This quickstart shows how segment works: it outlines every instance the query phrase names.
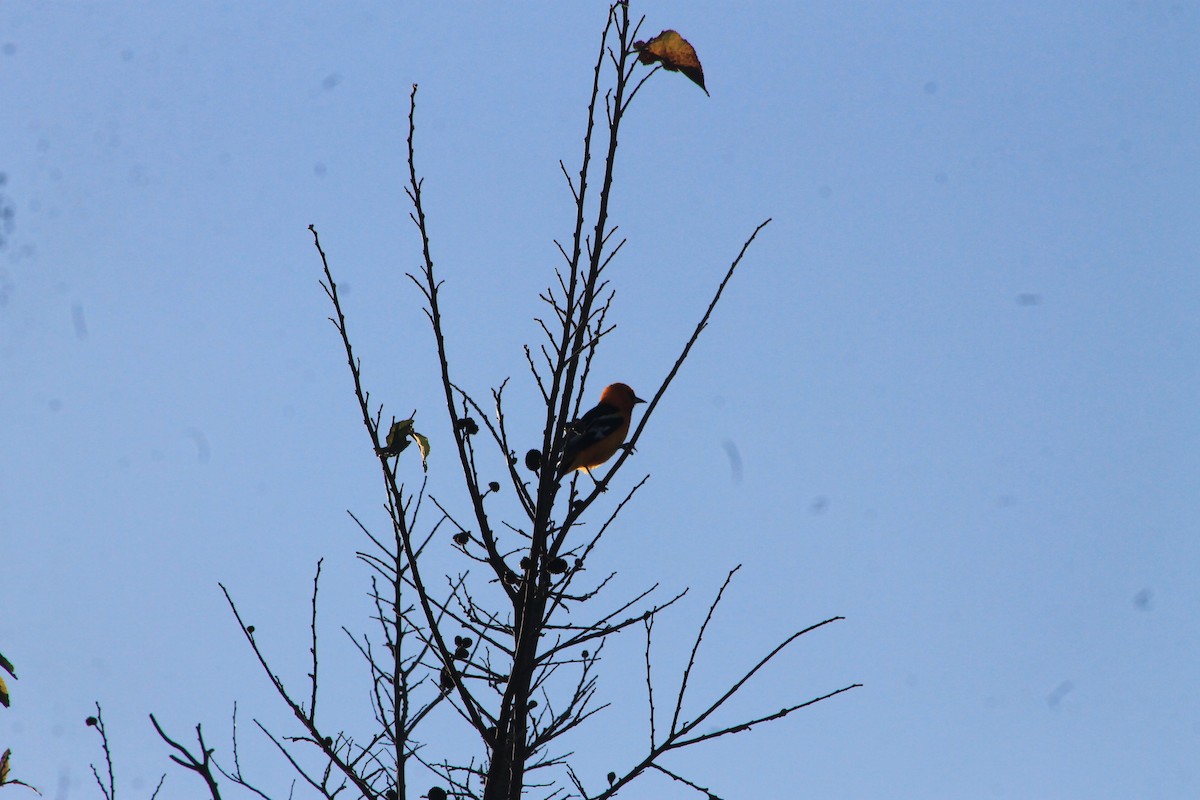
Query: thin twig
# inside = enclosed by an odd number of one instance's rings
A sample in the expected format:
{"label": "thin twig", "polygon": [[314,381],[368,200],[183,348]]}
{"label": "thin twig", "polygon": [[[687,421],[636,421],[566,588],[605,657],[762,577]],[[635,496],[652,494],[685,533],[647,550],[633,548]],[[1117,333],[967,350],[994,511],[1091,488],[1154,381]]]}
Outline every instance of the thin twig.
{"label": "thin twig", "polygon": [[149,718],[161,739],[180,754],[170,754],[169,759],[200,776],[204,781],[208,790],[211,800],[221,800],[218,783],[212,769],[213,765],[212,756],[213,750],[206,746],[200,724],[196,724],[196,732],[200,755],[196,756],[186,747],[168,736],[158,722],[154,715],[150,713]]}
{"label": "thin twig", "polygon": [[736,572],[741,568],[740,563],[728,573],[722,585],[710,606],[704,621],[700,627],[694,642],[688,662],[683,673],[670,728],[672,734],[676,733],[690,674],[695,664],[697,654],[705,632],[725,591]]}
{"label": "thin twig", "polygon": [[101,738],[102,749],[105,759],[107,778],[106,782],[102,780],[94,764],[90,766],[91,770],[105,800],[115,800],[115,784],[110,745],[107,737],[102,715],[102,710],[100,704],[95,702],[96,716],[88,720],[89,725],[96,728]]}
{"label": "thin twig", "polygon": [[646,639],[645,654],[646,680],[649,716],[649,744],[651,751],[656,746],[655,710],[651,663],[651,654],[652,632],[654,617],[650,616],[644,620]]}

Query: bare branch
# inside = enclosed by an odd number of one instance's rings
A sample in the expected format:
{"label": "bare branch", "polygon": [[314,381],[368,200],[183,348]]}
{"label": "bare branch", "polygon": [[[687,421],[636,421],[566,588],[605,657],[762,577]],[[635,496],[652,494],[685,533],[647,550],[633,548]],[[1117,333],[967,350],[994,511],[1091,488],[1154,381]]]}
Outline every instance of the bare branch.
{"label": "bare branch", "polygon": [[655,715],[656,713],[654,701],[652,674],[651,657],[652,630],[655,617],[651,616],[644,619],[644,624],[646,636],[645,656],[646,678],[649,719],[649,744],[651,751],[655,747],[657,738],[656,733]]}
{"label": "bare branch", "polygon": [[707,787],[703,787],[667,769],[656,763],[651,763],[649,767],[656,770],[681,783],[693,789],[706,795],[706,800],[722,800],[718,796],[711,792]]}
{"label": "bare branch", "polygon": [[[746,682],[764,666],[789,645],[803,635],[833,622],[845,619],[839,616],[827,619],[794,633],[778,645],[758,662],[740,679],[736,682],[719,698],[697,717],[679,729],[678,734],[684,734],[693,730],[744,686]],[[698,737],[696,741],[700,741],[708,737]],[[802,704],[799,708],[809,704]]]}
{"label": "bare branch", "polygon": [[316,709],[318,682],[317,620],[317,603],[320,575],[323,562],[323,558],[318,560],[313,582],[313,587],[311,603],[311,617],[310,621],[311,639],[310,649],[311,657],[311,672],[309,676],[311,688],[309,711],[310,716],[315,719],[316,715]]}
{"label": "bare branch", "polygon": [[694,666],[697,654],[705,632],[725,591],[736,572],[741,568],[740,563],[727,574],[726,578],[709,608],[705,619],[699,629],[683,674],[678,694],[670,728],[672,735],[676,732],[690,674]]}
{"label": "bare branch", "polygon": [[373,793],[369,785],[335,749],[333,738],[322,734],[318,728],[312,715],[293,699],[281,680],[271,669],[254,636],[254,628],[245,623],[225,586],[218,583],[252,651],[275,688],[278,695],[290,708],[294,716],[309,735],[309,741],[317,745],[344,776],[366,797],[372,797]]}
{"label": "bare branch", "polygon": [[161,739],[176,751],[178,755],[173,754],[169,756],[172,761],[197,774],[203,779],[208,790],[211,800],[221,800],[219,787],[213,772],[212,750],[206,746],[202,732],[201,724],[196,724],[196,734],[199,747],[199,756],[195,755],[186,747],[168,736],[159,724],[152,713],[149,718]]}
{"label": "bare branch", "polygon": [[110,746],[103,720],[101,707],[98,701],[95,705],[97,714],[86,721],[90,727],[95,727],[101,738],[101,745],[105,760],[107,780],[102,780],[100,774],[93,763],[91,770],[105,800],[115,800],[115,785]]}
{"label": "bare branch", "polygon": [[633,451],[653,412],[686,359],[701,333],[705,329],[712,314],[724,291],[748,249],[762,229],[773,220],[769,218],[758,225],[742,246],[737,256],[732,262],[702,317],[691,336],[684,346],[681,353],[641,415],[639,423],[630,436],[624,451],[610,469],[610,474],[615,473]]}
{"label": "bare branch", "polygon": [[777,712],[688,739],[682,739],[673,744],[674,748],[684,747],[728,734],[746,731],[759,724],[782,718],[795,711],[809,706],[855,688],[861,688],[862,684],[855,683],[801,703],[781,709]]}

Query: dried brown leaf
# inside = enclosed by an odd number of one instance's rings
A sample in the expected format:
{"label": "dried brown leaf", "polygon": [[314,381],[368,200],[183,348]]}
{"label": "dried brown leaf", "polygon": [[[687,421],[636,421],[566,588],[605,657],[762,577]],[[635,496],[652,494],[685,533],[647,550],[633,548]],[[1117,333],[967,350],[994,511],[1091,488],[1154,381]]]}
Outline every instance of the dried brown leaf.
{"label": "dried brown leaf", "polygon": [[635,42],[633,46],[641,63],[646,64],[661,63],[665,70],[681,72],[708,94],[705,84],[702,66],[693,46],[676,31],[668,29],[663,31],[648,42]]}

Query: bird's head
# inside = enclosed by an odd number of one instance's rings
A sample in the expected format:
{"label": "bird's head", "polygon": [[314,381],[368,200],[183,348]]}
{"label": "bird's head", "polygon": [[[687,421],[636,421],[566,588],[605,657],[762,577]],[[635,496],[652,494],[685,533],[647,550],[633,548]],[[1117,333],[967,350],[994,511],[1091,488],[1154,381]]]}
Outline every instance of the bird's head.
{"label": "bird's head", "polygon": [[620,407],[627,407],[631,408],[637,404],[647,402],[637,396],[630,386],[623,383],[614,383],[607,386],[603,391],[600,398],[601,402]]}

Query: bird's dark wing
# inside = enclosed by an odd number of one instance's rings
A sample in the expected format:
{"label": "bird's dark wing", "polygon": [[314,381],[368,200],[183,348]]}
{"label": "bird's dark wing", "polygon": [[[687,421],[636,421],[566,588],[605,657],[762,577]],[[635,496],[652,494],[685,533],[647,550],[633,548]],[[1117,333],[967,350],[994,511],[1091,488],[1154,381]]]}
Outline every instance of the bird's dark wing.
{"label": "bird's dark wing", "polygon": [[616,407],[606,403],[601,403],[587,411],[584,415],[567,426],[567,434],[564,442],[562,459],[560,461],[560,475],[570,470],[571,466],[580,452],[603,439],[626,422],[625,418]]}

